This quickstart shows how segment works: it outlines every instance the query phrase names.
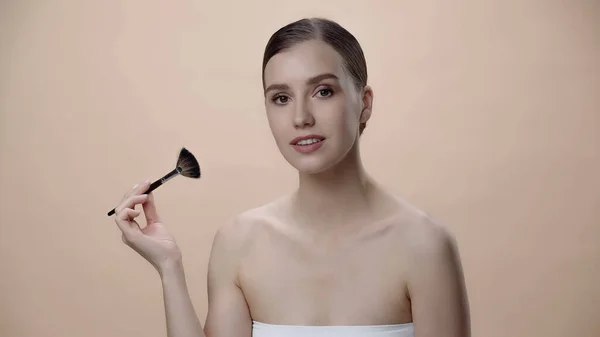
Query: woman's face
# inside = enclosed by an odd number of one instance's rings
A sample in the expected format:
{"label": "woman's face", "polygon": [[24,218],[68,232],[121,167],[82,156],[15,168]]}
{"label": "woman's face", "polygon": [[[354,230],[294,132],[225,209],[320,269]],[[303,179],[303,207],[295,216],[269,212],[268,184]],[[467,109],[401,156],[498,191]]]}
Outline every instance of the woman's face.
{"label": "woman's face", "polygon": [[317,40],[310,40],[296,45],[273,56],[267,64],[264,72],[266,113],[271,130],[277,145],[285,159],[300,172],[313,174],[323,172],[340,162],[354,146],[358,138],[359,124],[368,120],[371,111],[372,93],[368,87],[360,91],[356,89],[351,77],[344,72],[343,60],[335,50],[325,43]]}

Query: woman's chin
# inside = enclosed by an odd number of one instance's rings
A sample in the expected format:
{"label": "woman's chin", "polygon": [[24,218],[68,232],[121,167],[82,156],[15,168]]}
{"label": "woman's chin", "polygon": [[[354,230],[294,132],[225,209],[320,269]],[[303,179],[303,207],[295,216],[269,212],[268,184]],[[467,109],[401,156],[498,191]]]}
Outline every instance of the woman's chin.
{"label": "woman's chin", "polygon": [[303,158],[299,159],[295,158],[287,161],[298,171],[299,174],[304,175],[313,175],[322,173],[328,170],[333,164],[328,161],[326,161],[321,158]]}
{"label": "woman's chin", "polygon": [[287,162],[294,168],[298,171],[299,174],[304,174],[309,175],[323,173],[321,172],[326,171],[329,165],[322,160],[315,158],[287,158]]}
{"label": "woman's chin", "polygon": [[320,174],[330,170],[335,166],[338,166],[347,156],[349,150],[336,152],[330,149],[327,152],[325,146],[315,152],[308,154],[302,154],[291,152],[282,152],[287,162],[301,174],[311,175]]}

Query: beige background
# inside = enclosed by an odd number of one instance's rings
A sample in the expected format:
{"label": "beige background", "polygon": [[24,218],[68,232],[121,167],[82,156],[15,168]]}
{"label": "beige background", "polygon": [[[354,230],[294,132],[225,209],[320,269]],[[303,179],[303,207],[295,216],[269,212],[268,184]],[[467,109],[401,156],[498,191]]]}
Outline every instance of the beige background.
{"label": "beige background", "polygon": [[204,176],[199,182],[178,177],[155,193],[160,209],[183,250],[192,299],[203,322],[206,312],[206,271],[208,255],[215,230],[239,212],[266,202],[295,187],[296,174],[278,154],[264,115],[260,77],[261,56],[267,39],[278,27],[304,16],[325,16],[339,21],[356,35],[366,51],[375,99],[374,115],[361,142],[366,166],[388,188],[443,220],[454,230],[460,245],[471,304],[474,337],[600,336],[600,89],[600,1],[560,1],[249,1],[2,1],[0,7],[0,335],[9,337],[76,336],[164,336],[165,327],[159,278],[151,266],[121,242],[117,226],[106,214],[120,199],[124,191],[145,178],[157,178],[172,169],[179,148],[186,145],[200,160]]}

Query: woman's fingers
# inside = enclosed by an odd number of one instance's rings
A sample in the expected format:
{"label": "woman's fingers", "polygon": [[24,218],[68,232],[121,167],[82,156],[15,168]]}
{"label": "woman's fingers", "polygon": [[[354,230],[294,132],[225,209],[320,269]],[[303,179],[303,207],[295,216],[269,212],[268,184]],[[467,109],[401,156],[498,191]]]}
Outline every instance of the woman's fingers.
{"label": "woman's fingers", "polygon": [[141,195],[134,195],[130,196],[126,199],[115,209],[115,213],[118,215],[122,210],[130,208],[130,209],[134,209],[136,205],[141,204],[142,204],[147,200],[148,196],[149,195],[143,194],[139,194]]}
{"label": "woman's fingers", "polygon": [[143,194],[143,192],[147,190],[149,188],[150,184],[150,180],[146,180],[146,181],[135,185],[125,193],[120,202],[120,204],[127,200],[130,196],[135,195]]}
{"label": "woman's fingers", "polygon": [[[129,245],[142,233],[140,226],[134,219],[141,214],[141,210],[135,210],[136,205],[141,204],[145,204],[149,198],[149,195],[143,194],[149,187],[151,183],[148,180],[142,183],[134,185],[130,190],[125,193],[120,203],[115,209],[115,221],[122,232],[122,237],[124,242]],[[157,218],[155,209],[153,202],[151,206],[154,209],[153,214],[155,220]]]}
{"label": "woman's fingers", "polygon": [[154,194],[150,193],[147,198],[146,201],[142,204],[146,220],[148,224],[156,223],[161,221],[156,208],[153,195]]}
{"label": "woman's fingers", "polygon": [[141,211],[128,208],[118,213],[116,217],[115,216],[115,221],[122,232],[124,241],[127,243],[129,243],[133,241],[137,235],[141,234],[141,230],[138,223],[134,219],[141,214]]}

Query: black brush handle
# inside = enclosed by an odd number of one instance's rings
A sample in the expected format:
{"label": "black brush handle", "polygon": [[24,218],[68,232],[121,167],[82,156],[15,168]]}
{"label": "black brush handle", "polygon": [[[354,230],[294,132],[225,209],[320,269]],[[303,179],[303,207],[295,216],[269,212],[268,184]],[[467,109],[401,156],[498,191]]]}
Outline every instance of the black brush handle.
{"label": "black brush handle", "polygon": [[[149,187],[143,194],[148,194],[150,193],[180,173],[179,168],[176,168],[161,178],[153,182]],[[110,216],[114,214],[115,212],[115,208],[114,208],[110,211],[109,211],[107,215]]]}

